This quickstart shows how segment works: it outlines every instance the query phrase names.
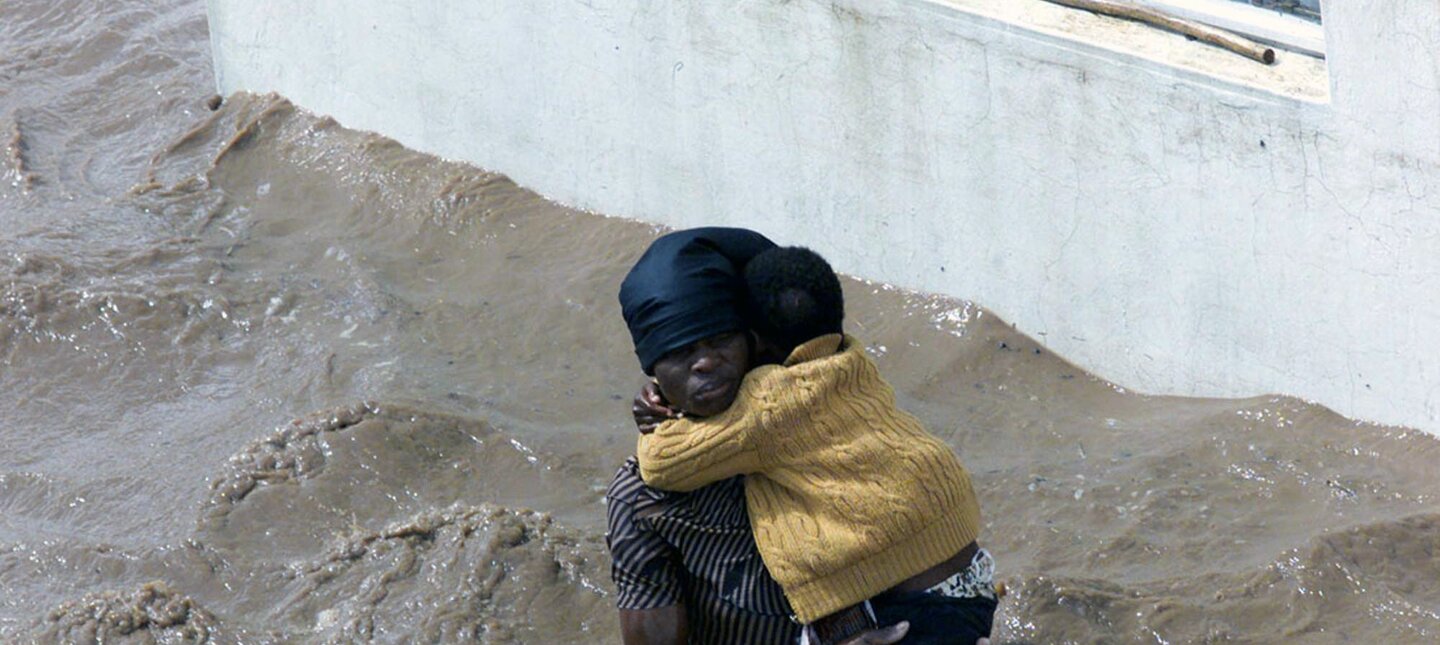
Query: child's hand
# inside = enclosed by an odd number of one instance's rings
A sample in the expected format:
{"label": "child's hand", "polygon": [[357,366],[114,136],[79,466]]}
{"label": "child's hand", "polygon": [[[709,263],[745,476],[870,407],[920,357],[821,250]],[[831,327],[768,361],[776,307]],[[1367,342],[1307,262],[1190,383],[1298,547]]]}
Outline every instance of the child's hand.
{"label": "child's hand", "polygon": [[645,384],[636,396],[632,405],[632,410],[639,432],[643,434],[648,434],[654,431],[660,424],[669,419],[680,418],[681,414],[669,407],[663,396],[660,392],[657,384],[652,381]]}

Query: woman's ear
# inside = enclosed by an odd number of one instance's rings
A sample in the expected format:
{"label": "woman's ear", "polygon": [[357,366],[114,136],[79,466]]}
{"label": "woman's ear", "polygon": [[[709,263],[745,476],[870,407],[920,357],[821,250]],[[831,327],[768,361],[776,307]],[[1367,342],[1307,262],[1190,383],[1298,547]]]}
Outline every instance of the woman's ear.
{"label": "woman's ear", "polygon": [[786,356],[779,356],[779,348],[751,329],[748,333],[751,344],[752,367],[767,364],[777,364],[783,362]]}

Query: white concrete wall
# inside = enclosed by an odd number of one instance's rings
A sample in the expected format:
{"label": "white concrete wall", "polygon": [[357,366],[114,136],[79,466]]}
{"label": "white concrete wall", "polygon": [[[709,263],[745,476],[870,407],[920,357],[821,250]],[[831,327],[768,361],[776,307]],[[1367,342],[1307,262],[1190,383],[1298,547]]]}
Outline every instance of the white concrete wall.
{"label": "white concrete wall", "polygon": [[266,0],[209,0],[220,90],[275,91],[349,126],[381,132],[413,147],[494,169],[561,201],[596,211],[675,225],[726,224],[755,227],[783,242],[812,245],[849,273],[979,301],[1072,360],[1127,387],[1158,393],[1235,396],[1278,391],[1320,401],[1350,416],[1440,431],[1440,4],[1433,0],[1345,0],[1324,7],[1329,65],[1293,55],[1271,69],[1169,34],[1031,0],[739,0],[724,2],[649,0]]}

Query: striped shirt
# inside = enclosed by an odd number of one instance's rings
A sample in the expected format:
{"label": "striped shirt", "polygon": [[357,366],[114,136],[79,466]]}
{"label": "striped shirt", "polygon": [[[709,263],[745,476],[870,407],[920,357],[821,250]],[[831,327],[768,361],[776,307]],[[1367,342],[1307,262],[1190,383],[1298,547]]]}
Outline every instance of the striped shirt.
{"label": "striped shirt", "polygon": [[637,460],[631,456],[620,469],[607,492],[607,541],[612,557],[612,577],[617,588],[619,609],[637,610],[661,608],[683,601],[690,630],[690,644],[741,645],[789,644],[797,642],[801,628],[790,619],[791,611],[781,589],[765,569],[753,538],[745,502],[743,477],[730,478],[687,493],[666,492],[647,487],[639,475]]}

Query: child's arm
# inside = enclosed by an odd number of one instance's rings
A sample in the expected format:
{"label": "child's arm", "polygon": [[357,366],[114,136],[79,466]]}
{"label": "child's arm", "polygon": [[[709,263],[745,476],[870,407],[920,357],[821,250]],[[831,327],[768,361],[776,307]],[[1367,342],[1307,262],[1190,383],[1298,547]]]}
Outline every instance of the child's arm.
{"label": "child's arm", "polygon": [[737,475],[757,472],[761,467],[759,438],[766,434],[763,427],[759,391],[760,380],[753,372],[742,384],[736,399],[726,411],[708,418],[684,418],[666,421],[652,432],[640,436],[637,447],[641,475],[647,484],[659,489],[686,492]]}

